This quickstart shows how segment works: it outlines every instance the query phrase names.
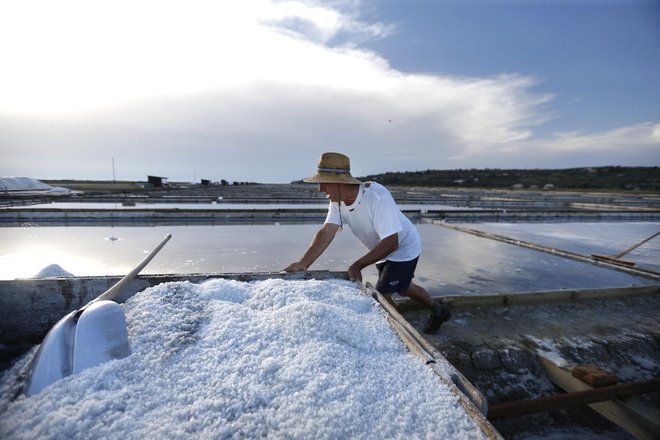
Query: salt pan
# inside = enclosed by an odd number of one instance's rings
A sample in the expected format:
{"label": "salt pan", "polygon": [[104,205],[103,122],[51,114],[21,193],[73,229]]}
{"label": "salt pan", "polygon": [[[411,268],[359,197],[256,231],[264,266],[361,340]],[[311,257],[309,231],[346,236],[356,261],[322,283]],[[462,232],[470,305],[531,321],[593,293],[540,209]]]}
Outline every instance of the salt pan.
{"label": "salt pan", "polygon": [[0,438],[252,438],[256,437],[308,439],[371,438],[484,438],[484,434],[459,403],[457,398],[428,367],[406,350],[385,319],[376,303],[347,280],[297,281],[274,279],[249,283],[217,279],[197,285],[184,282],[163,284],[138,293],[124,305],[132,353],[127,358],[112,361],[55,383],[31,398],[21,396],[12,401],[10,394],[27,362],[24,358],[5,374],[0,384]]}

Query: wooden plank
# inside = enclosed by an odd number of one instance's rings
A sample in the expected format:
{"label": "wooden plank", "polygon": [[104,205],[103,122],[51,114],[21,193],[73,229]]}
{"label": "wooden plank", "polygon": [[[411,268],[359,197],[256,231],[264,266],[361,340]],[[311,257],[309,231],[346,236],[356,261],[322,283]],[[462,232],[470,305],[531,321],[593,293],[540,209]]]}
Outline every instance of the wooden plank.
{"label": "wooden plank", "polygon": [[443,368],[448,371],[455,386],[465,395],[469,398],[472,403],[482,414],[486,414],[487,410],[487,401],[481,392],[473,385],[457,370],[446,360],[442,354],[419,333],[370,283],[365,286],[360,283],[362,289],[368,292],[377,300],[392,319],[399,323],[416,343],[438,363],[442,364]]}
{"label": "wooden plank", "polygon": [[[611,298],[653,294],[660,294],[660,284],[645,286],[634,286],[594,289],[568,289],[552,291],[544,291],[513,293],[506,293],[486,295],[458,296],[436,296],[432,298],[452,308],[458,308],[502,306],[521,304],[528,304],[545,303],[583,299]],[[415,309],[418,304],[406,297],[397,299],[397,305],[407,309]]]}
{"label": "wooden plank", "polygon": [[623,260],[613,257],[602,255],[595,254],[591,254],[591,257],[597,260],[601,260],[607,262],[609,262],[615,264],[620,264],[629,267],[633,267],[637,264],[636,263],[631,261]]}
{"label": "wooden plank", "polygon": [[[458,399],[461,405],[489,439],[496,440],[505,440],[488,420],[485,415],[487,411],[487,402],[484,396],[459,372],[421,335],[396,310],[370,283],[364,284],[357,282],[361,289],[372,296],[377,300],[387,314],[388,320],[409,350],[423,360]],[[450,378],[445,377],[450,372]],[[442,368],[437,365],[442,363]]]}
{"label": "wooden plank", "polygon": [[[506,295],[488,295],[478,296],[456,296],[436,297],[434,299],[448,305],[451,308],[464,307],[495,306],[501,306],[507,303]],[[400,305],[417,305],[421,308],[418,304],[409,298],[402,298],[401,300],[397,299],[397,303]]]}
{"label": "wooden plank", "polygon": [[[623,428],[640,439],[644,440],[648,439],[653,440],[660,438],[660,421],[656,418],[649,418],[647,414],[643,414],[632,406],[620,401],[609,401],[607,402],[593,403],[588,405],[600,414]],[[548,376],[553,383],[566,391],[572,392],[589,390],[593,388],[576,378],[569,372],[560,367],[550,360],[540,355],[539,360],[544,368]]]}
{"label": "wooden plank", "polygon": [[490,406],[488,413],[488,420],[494,420],[534,413],[542,412],[600,402],[636,395],[660,391],[660,378],[650,380],[620,384],[596,388],[533,399],[525,400]]}
{"label": "wooden plank", "polygon": [[398,321],[389,315],[387,315],[388,321],[393,328],[410,351],[423,361],[427,365],[435,362],[435,359],[427,352],[423,348]]}
{"label": "wooden plank", "polygon": [[653,211],[653,212],[657,211],[657,208],[651,207],[634,206],[620,205],[616,205],[597,203],[569,203],[569,207],[580,209],[584,209],[600,211],[604,210],[615,211]]}

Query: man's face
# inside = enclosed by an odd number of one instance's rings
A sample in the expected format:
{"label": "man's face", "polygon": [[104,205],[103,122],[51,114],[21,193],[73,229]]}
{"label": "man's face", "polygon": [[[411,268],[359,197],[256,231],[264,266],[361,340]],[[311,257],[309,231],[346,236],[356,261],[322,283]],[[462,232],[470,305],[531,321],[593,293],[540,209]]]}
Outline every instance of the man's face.
{"label": "man's face", "polygon": [[333,202],[340,202],[340,192],[338,183],[320,183],[319,191],[326,193],[327,198],[329,198]]}

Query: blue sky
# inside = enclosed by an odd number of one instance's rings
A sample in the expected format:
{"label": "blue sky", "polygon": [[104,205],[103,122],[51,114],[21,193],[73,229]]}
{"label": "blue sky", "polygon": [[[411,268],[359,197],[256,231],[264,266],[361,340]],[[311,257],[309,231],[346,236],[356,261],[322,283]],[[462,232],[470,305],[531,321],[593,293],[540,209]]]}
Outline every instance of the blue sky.
{"label": "blue sky", "polygon": [[472,76],[489,76],[504,73],[515,73],[532,76],[540,80],[536,90],[555,95],[550,110],[556,113],[556,119],[545,124],[538,132],[557,130],[604,130],[614,126],[660,120],[660,1],[591,0],[527,1],[429,1],[380,1],[375,16],[381,20],[398,24],[398,34],[394,37],[367,44],[389,60],[395,69]]}
{"label": "blue sky", "polygon": [[374,1],[370,0],[300,1],[247,0],[238,2],[159,0],[80,0],[0,2],[0,155],[0,175],[45,178],[111,179],[114,157],[117,179],[144,180],[147,174],[164,175],[176,182],[202,178],[284,183],[311,175],[322,151],[340,151],[351,157],[354,174],[457,168],[560,168],[611,165],[660,165],[660,2],[649,0],[500,0]]}

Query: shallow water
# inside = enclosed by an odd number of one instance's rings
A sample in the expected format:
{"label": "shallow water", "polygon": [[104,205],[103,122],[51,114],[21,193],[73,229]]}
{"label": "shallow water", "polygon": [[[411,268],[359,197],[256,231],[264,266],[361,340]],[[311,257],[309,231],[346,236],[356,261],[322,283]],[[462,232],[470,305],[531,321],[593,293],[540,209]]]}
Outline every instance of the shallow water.
{"label": "shallow water", "polygon": [[[173,238],[142,273],[183,273],[279,271],[303,254],[319,226],[315,224],[303,225],[269,224],[253,225],[123,227],[42,227],[0,228],[0,279],[32,277],[49,264],[57,264],[67,271],[78,276],[105,275],[122,275],[128,272],[169,232]],[[512,245],[433,225],[417,225],[422,238],[423,248],[415,279],[433,295],[508,293],[545,290],[612,287],[654,284],[653,280]],[[316,270],[344,270],[366,251],[348,229],[339,233],[329,248],[310,269]],[[638,228],[643,237],[649,227],[645,223],[618,223],[606,231],[610,236],[617,227],[627,231]],[[582,228],[584,224],[563,223],[558,226],[566,233]],[[372,266],[363,271],[365,280],[375,283],[376,269]]]}
{"label": "shallow water", "polygon": [[[660,231],[660,222],[637,222],[635,223],[573,223],[569,225],[562,223],[489,223],[462,225],[470,228],[494,233],[559,249],[588,255],[595,254],[609,256],[616,256]],[[638,267],[660,271],[660,235],[625,254],[622,259],[635,262]]]}

